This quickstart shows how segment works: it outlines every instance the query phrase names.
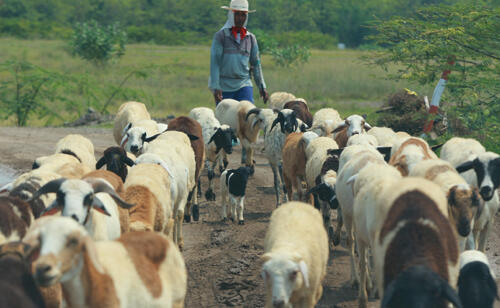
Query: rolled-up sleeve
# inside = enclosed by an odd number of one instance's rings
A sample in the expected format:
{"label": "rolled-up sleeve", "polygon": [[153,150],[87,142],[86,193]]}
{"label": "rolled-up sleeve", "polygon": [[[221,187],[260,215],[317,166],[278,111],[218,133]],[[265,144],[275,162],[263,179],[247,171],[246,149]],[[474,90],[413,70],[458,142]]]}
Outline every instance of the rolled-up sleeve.
{"label": "rolled-up sleeve", "polygon": [[220,68],[222,63],[223,51],[223,46],[220,37],[219,33],[214,34],[213,42],[211,48],[210,68],[209,89],[214,90],[221,89],[220,82]]}
{"label": "rolled-up sleeve", "polygon": [[252,68],[253,76],[254,79],[259,89],[265,89],[266,87],[262,70],[258,44],[256,39],[254,35],[252,38],[253,39],[251,52],[250,55],[250,64]]}

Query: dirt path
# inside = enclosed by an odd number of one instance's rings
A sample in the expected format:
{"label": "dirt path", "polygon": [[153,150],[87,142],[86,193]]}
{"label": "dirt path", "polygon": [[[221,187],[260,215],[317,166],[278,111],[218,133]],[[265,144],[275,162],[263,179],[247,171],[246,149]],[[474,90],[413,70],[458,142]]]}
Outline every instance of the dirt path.
{"label": "dirt path", "polygon": [[[200,206],[200,222],[184,225],[185,249],[183,253],[186,261],[188,272],[188,293],[186,299],[186,307],[264,307],[264,287],[260,275],[260,264],[259,257],[263,251],[263,242],[270,215],[275,206],[274,193],[272,187],[272,173],[265,158],[258,153],[256,157],[257,165],[255,175],[250,181],[245,202],[245,225],[241,226],[220,222],[220,205],[216,202],[202,202]],[[81,128],[6,128],[0,127],[0,164],[10,167],[19,172],[30,169],[34,158],[52,153],[57,140],[71,133],[81,134],[93,140],[96,151],[96,158],[100,157],[104,149],[114,144],[111,129]],[[357,292],[348,285],[350,270],[349,258],[345,247],[337,247],[330,256],[327,275],[324,285],[323,297],[317,307],[357,307]],[[487,250],[488,255],[498,277],[500,277],[500,219],[497,219]],[[230,159],[230,167],[237,167],[241,152],[237,149]],[[371,300],[368,307],[379,307],[379,302]],[[206,176],[202,176],[203,192],[206,188]],[[218,195],[218,177],[215,186]]]}

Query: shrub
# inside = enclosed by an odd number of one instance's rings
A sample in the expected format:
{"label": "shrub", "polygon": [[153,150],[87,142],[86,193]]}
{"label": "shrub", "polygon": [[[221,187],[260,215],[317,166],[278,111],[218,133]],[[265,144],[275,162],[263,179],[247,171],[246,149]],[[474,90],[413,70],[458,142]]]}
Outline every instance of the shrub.
{"label": "shrub", "polygon": [[76,24],[70,43],[73,55],[76,55],[86,60],[94,62],[96,64],[103,64],[115,57],[118,58],[124,55],[125,51],[125,45],[127,37],[125,32],[119,28],[118,23],[107,26],[102,26],[94,20],[89,22],[79,23]]}
{"label": "shrub", "polygon": [[278,66],[285,67],[289,67],[293,65],[303,64],[308,62],[310,55],[310,51],[308,47],[296,44],[291,46],[282,48],[272,48],[271,53],[273,59]]}

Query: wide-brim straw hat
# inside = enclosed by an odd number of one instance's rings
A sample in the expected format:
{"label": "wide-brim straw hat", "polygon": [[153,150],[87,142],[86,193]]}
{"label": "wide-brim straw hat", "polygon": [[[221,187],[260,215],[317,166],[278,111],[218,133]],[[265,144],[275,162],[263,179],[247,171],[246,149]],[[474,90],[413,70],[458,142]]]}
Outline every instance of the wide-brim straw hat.
{"label": "wide-brim straw hat", "polygon": [[250,13],[256,12],[256,10],[249,10],[248,0],[231,0],[230,5],[228,6],[222,6],[221,8],[226,10],[241,11],[245,12]]}

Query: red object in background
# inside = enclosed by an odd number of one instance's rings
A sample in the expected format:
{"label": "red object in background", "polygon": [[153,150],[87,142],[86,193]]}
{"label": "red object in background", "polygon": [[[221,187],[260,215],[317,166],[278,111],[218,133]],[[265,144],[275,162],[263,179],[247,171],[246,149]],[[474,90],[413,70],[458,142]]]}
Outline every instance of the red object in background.
{"label": "red object in background", "polygon": [[[444,89],[444,85],[445,85],[451,71],[452,70],[448,69],[443,71],[440,81],[439,81],[437,87],[436,85],[435,93],[440,92],[436,90],[442,86],[443,88],[440,93],[439,93],[437,98],[433,97],[431,105],[428,111],[429,115],[434,115],[438,114],[439,110],[439,104],[441,97],[442,92]],[[424,126],[424,130],[423,128],[424,133],[428,133],[432,130],[434,123],[434,119],[430,119]],[[447,62],[450,66],[455,64],[455,56],[449,56],[448,58],[448,62]]]}

